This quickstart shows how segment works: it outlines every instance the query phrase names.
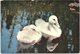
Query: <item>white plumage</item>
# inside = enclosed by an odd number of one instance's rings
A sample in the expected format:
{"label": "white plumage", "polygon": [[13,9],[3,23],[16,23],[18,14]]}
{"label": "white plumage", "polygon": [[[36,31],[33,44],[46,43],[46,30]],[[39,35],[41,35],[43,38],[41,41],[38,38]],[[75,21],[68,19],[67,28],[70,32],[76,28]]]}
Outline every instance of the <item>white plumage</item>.
{"label": "white plumage", "polygon": [[[53,39],[59,38],[61,35],[62,34],[61,28],[60,28],[60,25],[59,25],[57,17],[55,15],[53,15],[49,17],[49,22],[45,22],[44,20],[41,19],[38,19],[36,20],[35,25],[28,25],[28,26],[26,26],[23,29],[23,30],[18,32],[18,34],[17,34],[17,40],[23,43],[29,43],[33,45],[38,42],[41,38],[42,37],[42,34],[45,38],[48,38],[48,41],[47,41],[47,49],[51,52],[58,46],[58,43],[56,43],[54,46],[52,42]],[[36,26],[35,25],[36,25]]]}
{"label": "white plumage", "polygon": [[29,26],[25,26],[22,31],[19,31],[17,35],[17,40],[23,43],[29,43],[34,45],[36,43],[41,39],[42,35],[40,31],[39,31],[35,25],[27,25]]}
{"label": "white plumage", "polygon": [[59,24],[58,21],[57,17],[54,15],[53,15],[49,17],[49,22],[46,22],[42,19],[37,19],[35,23],[35,24],[40,31],[41,31],[43,36],[46,38],[48,38],[47,47],[47,48],[49,51],[53,51],[56,47],[58,44],[57,42],[53,47],[52,44],[53,43],[51,43],[53,39],[55,39],[59,37],[60,37],[62,32]]}

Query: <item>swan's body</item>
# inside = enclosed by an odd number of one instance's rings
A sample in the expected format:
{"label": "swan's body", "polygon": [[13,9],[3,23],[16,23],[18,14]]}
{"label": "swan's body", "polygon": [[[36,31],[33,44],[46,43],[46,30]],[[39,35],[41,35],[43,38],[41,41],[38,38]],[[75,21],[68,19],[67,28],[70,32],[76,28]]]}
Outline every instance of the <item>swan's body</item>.
{"label": "swan's body", "polygon": [[53,15],[49,17],[49,22],[45,22],[44,20],[40,19],[36,20],[35,24],[40,31],[41,31],[43,36],[46,38],[48,38],[47,46],[47,48],[49,51],[53,51],[56,47],[58,44],[58,43],[53,46],[52,47],[52,43],[51,45],[49,44],[48,43],[51,43],[53,39],[55,39],[61,36],[62,31],[61,31],[58,21],[57,17],[54,15]]}
{"label": "swan's body", "polygon": [[55,38],[60,37],[61,31],[61,29],[58,29],[56,25],[53,26],[49,24],[50,23],[43,21],[45,20],[39,19],[35,22],[40,24],[36,24],[37,28],[39,28],[39,30],[44,34],[42,35],[46,37],[46,38],[50,37],[50,36]]}
{"label": "swan's body", "polygon": [[37,26],[31,25],[27,25],[29,26],[25,26],[22,31],[19,31],[17,35],[17,40],[23,43],[29,43],[34,44],[38,42],[41,38],[42,35],[41,32],[39,32],[37,28],[35,27]]}

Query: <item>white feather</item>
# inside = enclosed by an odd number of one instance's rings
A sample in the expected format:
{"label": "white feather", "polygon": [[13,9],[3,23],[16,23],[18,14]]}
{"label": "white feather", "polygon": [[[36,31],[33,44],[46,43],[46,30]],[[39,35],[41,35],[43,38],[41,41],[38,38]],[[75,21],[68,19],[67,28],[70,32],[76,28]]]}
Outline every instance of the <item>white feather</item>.
{"label": "white feather", "polygon": [[[42,33],[42,34],[45,38],[49,38],[48,41],[48,43],[51,43],[53,39],[60,37],[62,32],[60,27],[58,21],[57,17],[54,15],[53,15],[49,17],[49,22],[45,22],[45,21],[41,19],[37,19],[35,23],[35,24],[37,27]],[[56,44],[53,46],[53,49],[51,49],[52,47],[51,45],[47,44],[47,48],[49,51],[53,51],[56,47],[55,46],[59,45],[57,44]],[[56,24],[56,25],[55,26],[55,24]]]}
{"label": "white feather", "polygon": [[[40,31],[38,30],[36,26],[32,25],[27,25],[29,26],[25,26],[22,31],[19,31],[17,35],[17,40],[24,43],[33,43],[31,42],[35,41],[34,44],[36,43],[41,39],[42,35]],[[36,30],[33,30],[34,29]]]}

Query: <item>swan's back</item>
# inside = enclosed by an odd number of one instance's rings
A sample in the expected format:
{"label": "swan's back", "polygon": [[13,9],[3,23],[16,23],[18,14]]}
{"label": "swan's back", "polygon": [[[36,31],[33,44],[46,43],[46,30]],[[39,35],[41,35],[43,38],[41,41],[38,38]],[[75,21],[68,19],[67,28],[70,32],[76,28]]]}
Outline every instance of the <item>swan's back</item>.
{"label": "swan's back", "polygon": [[[32,27],[32,28],[29,27],[33,25],[31,25],[29,26],[27,26],[23,28],[23,30],[18,32],[17,36],[17,40],[24,43],[33,43],[31,42],[35,41],[35,43],[39,41],[42,35],[40,31],[36,30],[37,29]],[[35,30],[34,31],[34,29],[35,29]]]}
{"label": "swan's back", "polygon": [[48,29],[45,27],[48,27],[48,23],[46,22],[42,19],[37,19],[35,23],[35,24],[39,30],[40,28],[41,31],[45,30],[44,31]]}
{"label": "swan's back", "polygon": [[42,19],[37,19],[35,23],[37,26],[42,26],[43,25],[47,23]]}

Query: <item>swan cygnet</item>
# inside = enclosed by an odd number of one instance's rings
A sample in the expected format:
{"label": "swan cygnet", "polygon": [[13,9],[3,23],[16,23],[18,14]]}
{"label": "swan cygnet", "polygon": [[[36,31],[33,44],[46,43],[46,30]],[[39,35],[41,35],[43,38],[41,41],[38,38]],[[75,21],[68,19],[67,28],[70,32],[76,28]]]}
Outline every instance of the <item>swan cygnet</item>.
{"label": "swan cygnet", "polygon": [[[22,30],[23,31],[19,31],[17,35],[17,40],[21,43],[22,49],[26,48],[30,48],[27,46],[33,45],[38,42],[39,42],[42,36],[41,32],[38,30],[36,26],[32,24],[32,25],[25,26]],[[23,44],[22,45],[22,43],[23,43]],[[26,46],[26,47],[25,48],[25,46]]]}
{"label": "swan cygnet", "polygon": [[52,15],[49,17],[49,21],[47,22],[46,22],[42,19],[37,19],[35,23],[35,24],[40,31],[41,31],[43,36],[46,38],[48,38],[47,44],[47,48],[51,53],[58,45],[58,43],[54,44],[53,46],[52,41],[52,40],[60,37],[62,33],[62,31],[58,22],[58,18],[54,15]]}

